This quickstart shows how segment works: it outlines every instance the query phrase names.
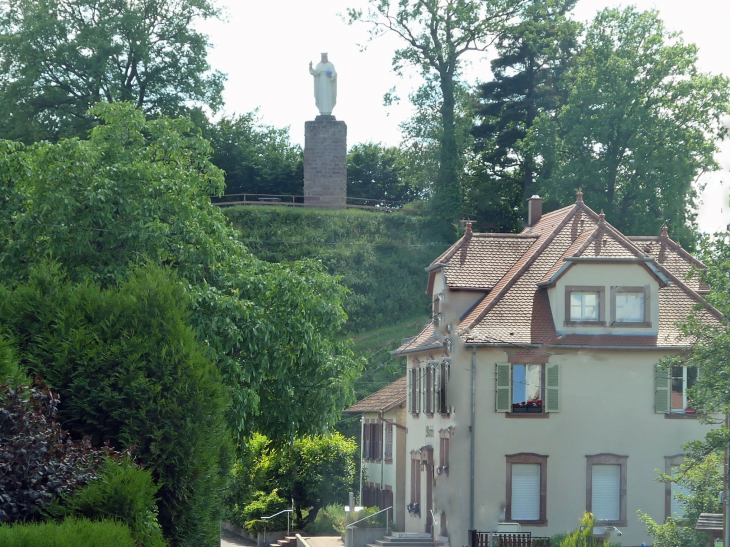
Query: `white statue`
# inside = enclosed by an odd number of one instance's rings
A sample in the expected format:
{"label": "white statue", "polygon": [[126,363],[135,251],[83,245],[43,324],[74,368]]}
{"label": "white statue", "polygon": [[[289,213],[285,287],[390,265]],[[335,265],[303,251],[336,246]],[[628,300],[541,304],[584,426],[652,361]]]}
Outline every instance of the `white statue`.
{"label": "white statue", "polygon": [[321,115],[331,115],[333,109],[336,103],[337,89],[337,74],[333,64],[328,61],[327,53],[322,53],[320,62],[314,69],[311,61],[309,64],[309,71],[314,77],[314,93],[316,105]]}

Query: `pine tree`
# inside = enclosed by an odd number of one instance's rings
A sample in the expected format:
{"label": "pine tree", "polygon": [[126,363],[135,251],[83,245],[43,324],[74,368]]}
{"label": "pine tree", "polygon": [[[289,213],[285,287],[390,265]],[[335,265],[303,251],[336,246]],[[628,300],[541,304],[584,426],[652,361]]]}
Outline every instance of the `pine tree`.
{"label": "pine tree", "polygon": [[489,216],[494,228],[505,230],[517,230],[524,202],[533,192],[535,169],[534,155],[522,144],[537,116],[542,112],[555,110],[563,101],[556,83],[569,63],[576,48],[580,25],[566,16],[578,0],[533,0],[520,22],[508,29],[497,43],[498,57],[492,61],[493,80],[479,85],[477,117],[480,123],[474,127],[475,147],[480,158],[470,195],[473,207],[480,211],[480,216]]}

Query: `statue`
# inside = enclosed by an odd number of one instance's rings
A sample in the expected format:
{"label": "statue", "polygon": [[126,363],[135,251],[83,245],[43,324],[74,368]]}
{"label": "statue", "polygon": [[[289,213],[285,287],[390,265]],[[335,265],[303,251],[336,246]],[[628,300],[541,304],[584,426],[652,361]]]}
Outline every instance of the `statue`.
{"label": "statue", "polygon": [[337,89],[336,72],[333,64],[329,62],[327,53],[322,53],[320,63],[313,69],[311,61],[309,64],[309,71],[314,77],[314,93],[316,105],[321,115],[331,115],[333,109],[336,103]]}

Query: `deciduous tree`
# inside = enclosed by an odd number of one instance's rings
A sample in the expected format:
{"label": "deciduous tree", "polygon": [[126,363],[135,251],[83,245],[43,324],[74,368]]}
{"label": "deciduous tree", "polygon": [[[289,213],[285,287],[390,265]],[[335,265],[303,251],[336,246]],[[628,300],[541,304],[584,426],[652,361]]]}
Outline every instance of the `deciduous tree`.
{"label": "deciduous tree", "polygon": [[526,0],[371,0],[368,12],[352,9],[348,10],[350,24],[360,20],[371,25],[371,36],[376,37],[385,32],[392,32],[404,42],[404,47],[395,51],[392,67],[399,73],[408,65],[415,67],[427,81],[433,81],[440,91],[439,112],[442,131],[440,139],[439,167],[434,187],[433,204],[436,212],[442,219],[453,220],[461,213],[461,190],[458,185],[458,152],[455,116],[456,101],[455,89],[460,77],[465,54],[475,51],[484,52],[504,29],[508,20],[517,15]]}
{"label": "deciduous tree", "polygon": [[530,154],[540,158],[540,174],[537,184],[549,210],[572,202],[576,189],[582,188],[586,199],[597,209],[603,209],[621,231],[629,235],[656,234],[666,220],[676,238],[687,246],[694,243],[691,212],[696,194],[693,183],[701,172],[719,168],[713,157],[716,150],[716,139],[726,133],[720,120],[729,110],[730,82],[726,77],[700,73],[697,68],[697,47],[684,42],[679,34],[667,30],[655,11],[640,12],[631,7],[624,9],[606,9],[598,14],[588,29],[580,53],[563,81],[569,98],[556,116],[542,115],[532,129]]}
{"label": "deciduous tree", "polygon": [[208,37],[195,29],[196,21],[218,16],[218,11],[211,0],[1,0],[0,5],[0,137],[28,142],[74,136],[84,137],[95,119],[86,112],[96,102],[132,101],[149,115],[178,115],[187,111],[190,103],[201,103],[215,110],[222,104],[221,95],[224,77],[221,73],[211,71],[207,61]]}

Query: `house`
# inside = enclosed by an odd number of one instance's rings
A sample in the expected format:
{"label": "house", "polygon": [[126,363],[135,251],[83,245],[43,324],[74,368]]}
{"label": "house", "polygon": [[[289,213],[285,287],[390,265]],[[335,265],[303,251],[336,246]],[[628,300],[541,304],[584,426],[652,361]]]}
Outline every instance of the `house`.
{"label": "house", "polygon": [[464,236],[428,267],[427,291],[433,302],[433,319],[421,333],[392,353],[407,357],[407,501],[406,532],[429,532],[460,547],[468,544],[468,531],[520,530],[541,538],[576,528],[585,510],[598,519],[595,535],[620,532],[623,545],[638,545],[652,542],[636,513],[641,509],[659,522],[678,509],[672,502],[672,486],[657,482],[657,469],[670,471],[682,462],[683,443],[704,437],[708,427],[697,420],[686,393],[696,380],[697,370],[677,367],[667,372],[656,365],[662,357],[679,353],[687,346],[676,325],[699,304],[701,320],[716,326],[722,317],[701,297],[710,290],[692,273],[704,266],[671,239],[665,226],[659,236],[627,237],[610,225],[604,215],[589,209],[579,192],[574,205],[543,215],[541,198],[530,198],[527,227],[519,234],[474,233],[468,224]]}
{"label": "house", "polygon": [[405,489],[406,461],[406,377],[404,376],[343,411],[346,414],[361,414],[361,455],[360,502],[363,506],[377,506],[382,509],[392,506],[394,510],[390,515],[395,529],[403,530],[405,523],[405,508],[406,504]]}

